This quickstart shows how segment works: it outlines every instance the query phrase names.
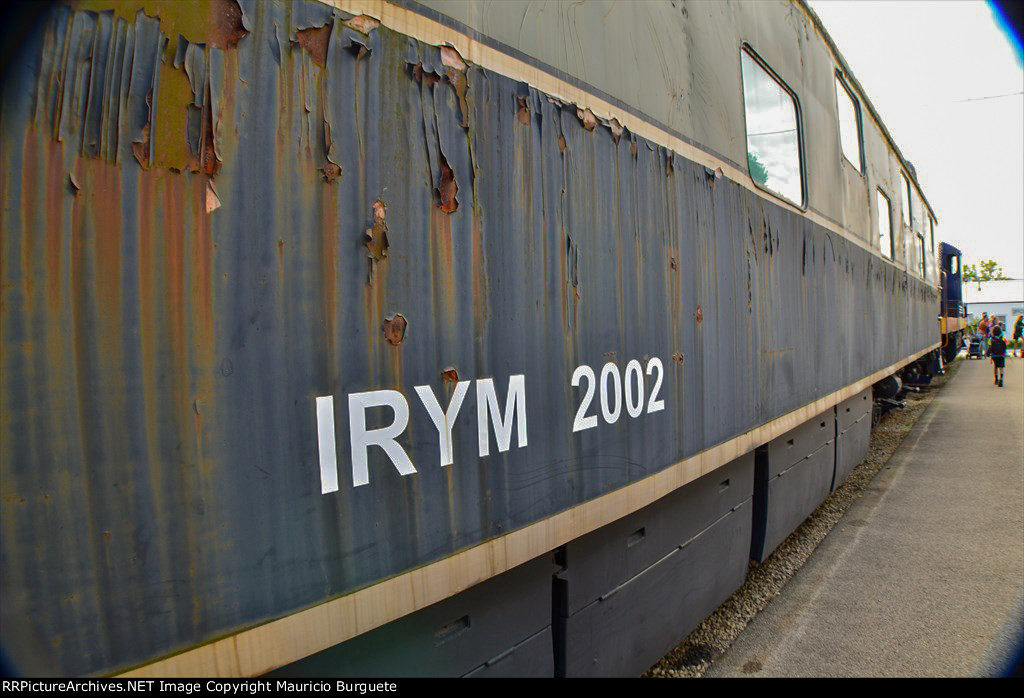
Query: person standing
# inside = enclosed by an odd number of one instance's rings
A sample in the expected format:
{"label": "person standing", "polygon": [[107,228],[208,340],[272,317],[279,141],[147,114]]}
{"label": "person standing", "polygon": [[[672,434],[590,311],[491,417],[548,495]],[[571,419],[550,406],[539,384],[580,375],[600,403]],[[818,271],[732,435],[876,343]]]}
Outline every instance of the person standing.
{"label": "person standing", "polygon": [[1022,347],[1022,339],[1024,339],[1024,315],[1018,315],[1016,322],[1014,326],[1013,338],[1017,351],[1018,357],[1024,356],[1024,347]]}
{"label": "person standing", "polygon": [[1003,387],[1004,372],[1006,351],[1006,342],[1002,337],[1002,333],[997,324],[992,333],[992,340],[988,351],[988,355],[991,359],[993,363],[994,373],[994,384],[999,387]]}
{"label": "person standing", "polygon": [[978,334],[980,335],[981,343],[981,349],[982,355],[987,355],[989,345],[990,327],[991,323],[986,312],[984,312],[981,320],[978,326]]}

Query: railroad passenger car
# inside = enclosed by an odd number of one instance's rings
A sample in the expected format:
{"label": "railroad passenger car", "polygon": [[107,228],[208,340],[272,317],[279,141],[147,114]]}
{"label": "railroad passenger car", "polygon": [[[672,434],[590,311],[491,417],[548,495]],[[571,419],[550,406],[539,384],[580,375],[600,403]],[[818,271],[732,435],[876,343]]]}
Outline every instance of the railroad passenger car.
{"label": "railroad passenger car", "polygon": [[618,675],[641,673],[722,601],[851,470],[868,446],[872,385],[939,348],[935,215],[907,162],[814,13],[803,2],[695,3],[215,0],[199,3],[83,0],[48,7],[5,76],[0,123],[3,198],[0,267],[3,653],[14,671],[142,676],[291,674]]}
{"label": "railroad passenger car", "polygon": [[962,254],[960,250],[948,243],[942,242],[939,246],[940,281],[941,303],[940,316],[943,360],[948,363],[953,361],[962,346],[967,326],[966,307],[963,302],[961,266]]}

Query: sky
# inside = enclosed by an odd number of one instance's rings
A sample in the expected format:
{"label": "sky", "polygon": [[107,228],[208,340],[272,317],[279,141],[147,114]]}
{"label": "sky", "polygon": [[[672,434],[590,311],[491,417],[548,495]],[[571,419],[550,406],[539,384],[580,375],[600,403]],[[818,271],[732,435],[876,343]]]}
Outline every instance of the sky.
{"label": "sky", "polygon": [[821,19],[905,157],[914,164],[921,187],[939,219],[935,236],[962,249],[965,264],[994,258],[1010,278],[1024,277],[1024,67],[988,4],[981,2],[888,2],[811,0],[810,4]]}

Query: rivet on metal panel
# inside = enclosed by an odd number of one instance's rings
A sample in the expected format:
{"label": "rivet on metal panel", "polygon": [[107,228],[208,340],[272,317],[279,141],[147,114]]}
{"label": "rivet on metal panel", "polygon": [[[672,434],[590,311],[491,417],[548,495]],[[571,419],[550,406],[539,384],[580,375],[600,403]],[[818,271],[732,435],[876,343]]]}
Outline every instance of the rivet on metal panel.
{"label": "rivet on metal panel", "polygon": [[446,367],[442,372],[442,376],[444,381],[450,383],[458,383],[459,379],[459,375],[456,368],[452,367]]}
{"label": "rivet on metal panel", "polygon": [[702,323],[703,315],[701,306],[698,306],[695,313],[695,316],[698,323]]}
{"label": "rivet on metal panel", "polygon": [[383,326],[383,333],[388,342],[393,345],[399,345],[403,340],[408,325],[407,321],[403,315],[399,313],[395,313],[386,317]]}
{"label": "rivet on metal panel", "polygon": [[585,129],[589,131],[593,131],[598,122],[596,117],[590,109],[581,109],[577,108],[577,116],[582,122]]}
{"label": "rivet on metal panel", "polygon": [[342,176],[342,168],[338,164],[328,161],[321,168],[323,173],[324,181],[329,182]]}
{"label": "rivet on metal panel", "polygon": [[674,360],[681,363],[684,361],[684,354],[681,352],[675,352],[672,356],[673,360]]}

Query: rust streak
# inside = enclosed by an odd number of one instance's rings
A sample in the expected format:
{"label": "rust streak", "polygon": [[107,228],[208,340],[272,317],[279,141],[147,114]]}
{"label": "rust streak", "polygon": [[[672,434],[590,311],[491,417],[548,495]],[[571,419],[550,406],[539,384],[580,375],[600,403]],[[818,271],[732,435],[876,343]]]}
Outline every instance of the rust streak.
{"label": "rust streak", "polygon": [[446,213],[454,213],[458,208],[459,204],[456,197],[458,189],[454,173],[442,152],[440,158],[441,173],[438,191],[440,198],[440,210]]}
{"label": "rust streak", "polygon": [[328,24],[321,27],[300,30],[297,32],[298,42],[302,48],[306,50],[311,54],[311,58],[313,62],[322,67],[326,67],[326,60],[332,25]]}
{"label": "rust streak", "polygon": [[61,154],[62,147],[59,143],[51,142],[48,146],[48,161],[45,167],[50,180],[45,190],[47,195],[45,214],[47,218],[45,252],[45,274],[47,294],[47,304],[53,318],[59,314],[60,307],[62,280],[64,276],[62,269],[62,246],[63,214],[65,209],[64,196],[66,189],[61,181],[63,169]]}
{"label": "rust streak", "polygon": [[[193,246],[193,267],[195,276],[193,290],[193,318],[198,314],[199,326],[199,343],[208,353],[207,361],[212,363],[212,331],[214,319],[213,294],[213,261],[212,218],[208,215],[203,215],[203,211],[208,209],[208,203],[204,209],[204,197],[208,195],[209,189],[204,183],[202,177],[195,177],[193,188],[193,219],[195,223]],[[210,365],[205,362],[201,365]]]}
{"label": "rust streak", "polygon": [[368,251],[372,264],[378,263],[388,256],[389,243],[387,234],[388,230],[386,220],[387,207],[382,201],[378,200],[373,205],[374,224],[364,232],[364,244]]}
{"label": "rust streak", "polygon": [[[86,161],[89,185],[89,198],[97,197],[91,203],[102,201],[102,205],[94,205],[89,208],[94,217],[96,256],[96,280],[99,299],[103,311],[102,318],[116,321],[113,329],[117,330],[120,317],[119,308],[121,304],[121,282],[122,220],[120,179],[118,168],[104,161]],[[112,340],[117,331],[105,333]]]}
{"label": "rust streak", "polygon": [[518,114],[518,120],[521,125],[529,125],[531,114],[526,97],[521,97],[516,99],[519,105]]}
{"label": "rust streak", "polygon": [[443,65],[461,72],[467,69],[467,65],[459,53],[454,47],[448,46],[442,46],[440,49],[440,56]]}
{"label": "rust streak", "polygon": [[620,141],[624,129],[617,119],[612,118],[609,123],[609,127],[612,133],[614,140],[616,144]]}
{"label": "rust streak", "polygon": [[209,39],[211,44],[215,47],[224,49],[237,44],[248,32],[243,25],[243,17],[241,8],[235,0],[212,0],[210,7],[211,17]]}

